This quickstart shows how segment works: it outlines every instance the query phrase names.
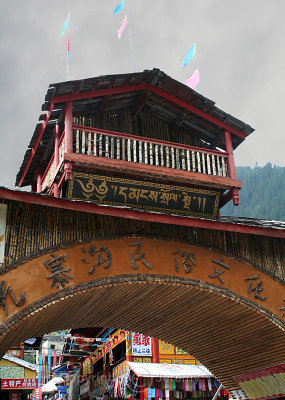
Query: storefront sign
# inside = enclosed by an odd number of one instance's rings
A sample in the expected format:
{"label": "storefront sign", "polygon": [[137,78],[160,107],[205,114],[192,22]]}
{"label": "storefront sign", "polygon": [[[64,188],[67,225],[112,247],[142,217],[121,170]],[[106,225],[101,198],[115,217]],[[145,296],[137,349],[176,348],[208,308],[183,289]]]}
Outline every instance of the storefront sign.
{"label": "storefront sign", "polygon": [[132,355],[136,355],[143,356],[143,355],[148,356],[152,355],[152,341],[151,337],[145,335],[132,332]]}
{"label": "storefront sign", "polygon": [[6,223],[7,211],[7,205],[5,204],[0,204],[0,267],[2,263],[3,264],[4,264],[4,260],[5,244]]}
{"label": "storefront sign", "polygon": [[37,400],[40,400],[42,398],[41,393],[41,388],[37,388],[36,390],[35,388],[35,395]]}
{"label": "storefront sign", "polygon": [[79,172],[74,172],[68,191],[68,198],[72,200],[84,200],[98,204],[102,204],[116,206],[124,206],[141,210],[158,212],[177,215],[216,218],[218,209],[220,193],[216,191],[193,188],[162,184],[108,176],[88,174]]}
{"label": "storefront sign", "polygon": [[234,377],[235,380],[240,386],[249,399],[270,399],[273,397],[277,398],[285,395],[285,364],[281,364],[274,366],[268,367],[263,369],[240,375]]}
{"label": "storefront sign", "polygon": [[21,349],[9,349],[6,354],[10,356],[21,358]]}
{"label": "storefront sign", "polygon": [[2,366],[0,366],[0,378],[3,379],[13,378],[22,379],[25,377],[24,372],[24,367],[3,366]]}
{"label": "storefront sign", "polygon": [[18,389],[16,390],[23,389],[33,389],[37,388],[37,380],[35,379],[14,379],[10,378],[8,379],[1,379],[1,388],[2,390],[9,389]]}
{"label": "storefront sign", "polygon": [[113,378],[117,378],[122,376],[125,373],[127,365],[126,366],[126,361],[123,361],[117,365],[113,368]]}

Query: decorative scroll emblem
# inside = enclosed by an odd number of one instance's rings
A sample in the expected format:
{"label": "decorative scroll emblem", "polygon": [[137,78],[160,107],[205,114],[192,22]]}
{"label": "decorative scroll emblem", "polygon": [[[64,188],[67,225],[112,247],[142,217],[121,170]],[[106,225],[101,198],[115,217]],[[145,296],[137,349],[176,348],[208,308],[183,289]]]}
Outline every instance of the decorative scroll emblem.
{"label": "decorative scroll emblem", "polygon": [[216,191],[170,185],[166,185],[158,183],[118,178],[118,177],[89,174],[78,172],[74,172],[71,182],[69,183],[68,198],[74,200],[86,200],[98,204],[102,204],[116,206],[123,206],[148,211],[153,211],[168,214],[214,218],[217,216],[220,193]]}

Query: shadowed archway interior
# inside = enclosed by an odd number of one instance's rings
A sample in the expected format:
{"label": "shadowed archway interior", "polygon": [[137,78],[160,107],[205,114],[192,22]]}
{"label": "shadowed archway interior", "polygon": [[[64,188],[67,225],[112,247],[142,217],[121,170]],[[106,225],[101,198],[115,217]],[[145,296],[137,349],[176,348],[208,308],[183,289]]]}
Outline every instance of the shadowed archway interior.
{"label": "shadowed archway interior", "polygon": [[189,279],[167,276],[137,274],[111,276],[68,287],[46,297],[22,310],[21,316],[13,318],[16,323],[9,327],[9,319],[5,322],[6,332],[0,342],[1,353],[11,346],[29,337],[36,336],[52,331],[72,327],[105,326],[140,332],[166,341],[186,350],[202,362],[224,385],[229,390],[238,388],[232,376],[268,365],[279,364],[285,357],[285,346],[284,329],[261,310],[257,311],[253,304],[245,303],[233,293],[219,291],[215,286]]}

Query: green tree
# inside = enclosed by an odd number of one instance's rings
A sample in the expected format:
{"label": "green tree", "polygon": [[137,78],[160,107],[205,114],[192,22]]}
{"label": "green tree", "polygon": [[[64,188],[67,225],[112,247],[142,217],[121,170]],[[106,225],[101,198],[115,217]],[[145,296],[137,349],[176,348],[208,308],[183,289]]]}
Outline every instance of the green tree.
{"label": "green tree", "polygon": [[224,216],[230,216],[254,218],[259,218],[263,219],[285,221],[285,168],[267,163],[264,167],[260,167],[256,162],[255,168],[247,167],[237,167],[237,175],[239,180],[241,180],[243,187],[240,191],[240,204],[238,207],[234,207],[231,202],[221,209],[221,214]]}

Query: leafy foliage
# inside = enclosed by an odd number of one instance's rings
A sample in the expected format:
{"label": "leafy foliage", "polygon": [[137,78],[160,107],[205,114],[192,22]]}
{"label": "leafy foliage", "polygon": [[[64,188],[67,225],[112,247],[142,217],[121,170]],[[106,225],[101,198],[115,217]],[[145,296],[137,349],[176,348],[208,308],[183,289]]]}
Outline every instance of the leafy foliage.
{"label": "leafy foliage", "polygon": [[273,166],[268,162],[264,167],[260,167],[256,164],[255,168],[247,167],[236,167],[238,179],[242,182],[243,187],[240,191],[240,205],[237,207],[233,206],[231,201],[221,209],[221,214],[223,215],[241,217],[257,218],[270,220],[285,221],[285,167]]}

